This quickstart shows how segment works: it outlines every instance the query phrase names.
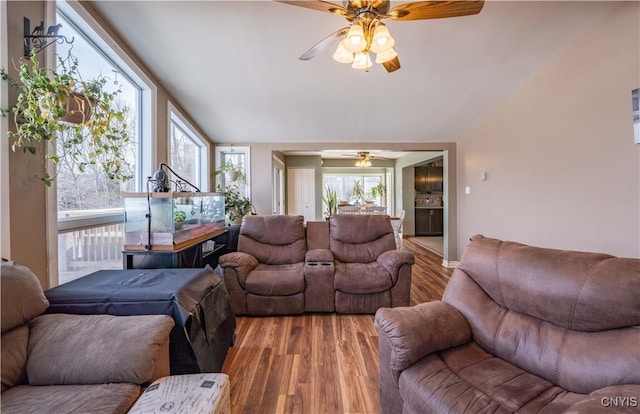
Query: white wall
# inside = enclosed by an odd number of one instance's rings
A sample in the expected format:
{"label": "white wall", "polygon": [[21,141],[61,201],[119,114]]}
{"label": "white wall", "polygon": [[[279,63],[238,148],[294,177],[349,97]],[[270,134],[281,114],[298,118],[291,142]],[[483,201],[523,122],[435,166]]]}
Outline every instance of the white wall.
{"label": "white wall", "polygon": [[[496,111],[460,139],[458,149],[459,252],[468,244],[469,237],[476,233],[541,246],[573,250],[594,251],[629,257],[640,257],[640,145],[634,144],[631,107],[631,91],[640,86],[640,2],[623,2],[514,95]],[[487,181],[480,181],[481,171],[487,171]],[[464,186],[471,186],[471,195],[464,195]]]}

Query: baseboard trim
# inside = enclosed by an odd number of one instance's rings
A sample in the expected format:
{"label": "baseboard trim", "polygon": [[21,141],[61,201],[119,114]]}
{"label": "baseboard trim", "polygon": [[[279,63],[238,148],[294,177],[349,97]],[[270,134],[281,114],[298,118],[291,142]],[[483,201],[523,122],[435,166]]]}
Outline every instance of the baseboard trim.
{"label": "baseboard trim", "polygon": [[443,267],[450,268],[457,268],[459,264],[459,262],[457,261],[452,261],[444,260],[443,258],[442,265]]}

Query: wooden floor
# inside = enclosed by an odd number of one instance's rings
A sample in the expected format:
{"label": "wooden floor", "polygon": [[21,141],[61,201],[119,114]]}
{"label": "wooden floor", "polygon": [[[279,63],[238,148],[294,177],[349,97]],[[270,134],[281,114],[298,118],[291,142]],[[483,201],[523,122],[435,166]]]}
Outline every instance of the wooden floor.
{"label": "wooden floor", "polygon": [[[307,314],[299,316],[267,317],[237,317],[237,335],[236,344],[230,348],[222,370],[229,375],[231,387],[231,412],[235,414],[256,413],[297,413],[320,414],[347,413],[379,413],[379,377],[377,333],[373,325],[373,315]],[[452,270],[441,267],[442,258],[408,239],[404,239],[404,247],[416,253],[412,277],[411,304],[440,299]]]}

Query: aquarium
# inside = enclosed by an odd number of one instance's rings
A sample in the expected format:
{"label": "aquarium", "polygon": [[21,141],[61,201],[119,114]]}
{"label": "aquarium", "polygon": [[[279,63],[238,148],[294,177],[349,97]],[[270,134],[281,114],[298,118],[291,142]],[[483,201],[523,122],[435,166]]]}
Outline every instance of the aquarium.
{"label": "aquarium", "polygon": [[223,193],[186,192],[171,192],[149,193],[123,193],[125,214],[124,233],[124,240],[125,250],[157,249],[162,250],[173,250],[187,245],[193,242],[205,240],[223,231],[225,222],[225,206]]}

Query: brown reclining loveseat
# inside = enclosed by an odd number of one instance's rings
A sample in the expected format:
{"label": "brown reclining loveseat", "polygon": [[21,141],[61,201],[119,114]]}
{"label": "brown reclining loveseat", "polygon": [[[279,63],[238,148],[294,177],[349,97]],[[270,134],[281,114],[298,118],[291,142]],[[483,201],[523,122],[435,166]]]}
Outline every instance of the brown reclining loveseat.
{"label": "brown reclining loveseat", "polygon": [[396,250],[395,240],[389,217],[385,215],[334,215],[326,222],[309,222],[305,230],[303,217],[278,215],[266,216],[244,216],[238,239],[238,251],[223,255],[219,261],[235,315],[278,315],[310,312],[373,313],[380,307],[408,306],[413,256],[412,252]]}

